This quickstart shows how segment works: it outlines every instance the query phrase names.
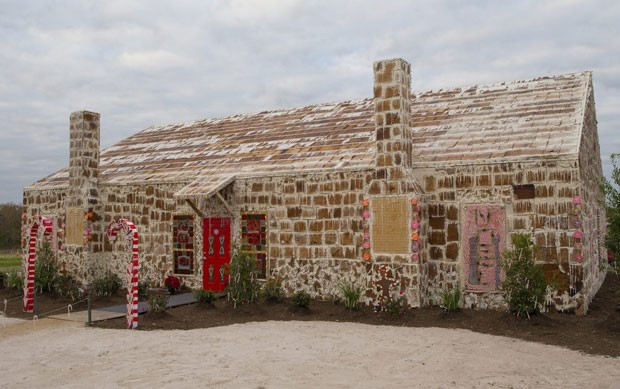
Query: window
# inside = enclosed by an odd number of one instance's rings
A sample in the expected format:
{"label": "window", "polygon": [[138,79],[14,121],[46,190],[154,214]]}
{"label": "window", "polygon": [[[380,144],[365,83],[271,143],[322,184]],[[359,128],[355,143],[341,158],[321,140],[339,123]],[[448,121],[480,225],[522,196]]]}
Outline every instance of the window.
{"label": "window", "polygon": [[173,249],[174,273],[184,275],[189,274],[193,274],[194,270],[194,234],[193,215],[173,215]]}
{"label": "window", "polygon": [[83,245],[84,235],[84,209],[80,207],[71,207],[66,209],[66,243],[69,245]]}
{"label": "window", "polygon": [[372,214],[372,229],[371,234],[375,253],[408,254],[410,245],[408,220],[410,211],[409,210],[407,198],[401,197],[379,197],[373,199],[371,204]]}
{"label": "window", "polygon": [[527,184],[523,185],[513,185],[514,196],[516,200],[533,199],[535,198],[535,186],[532,184]]}
{"label": "window", "polygon": [[257,262],[257,269],[259,278],[265,279],[267,274],[267,231],[266,214],[262,213],[245,213],[241,215],[241,250],[255,258]]}

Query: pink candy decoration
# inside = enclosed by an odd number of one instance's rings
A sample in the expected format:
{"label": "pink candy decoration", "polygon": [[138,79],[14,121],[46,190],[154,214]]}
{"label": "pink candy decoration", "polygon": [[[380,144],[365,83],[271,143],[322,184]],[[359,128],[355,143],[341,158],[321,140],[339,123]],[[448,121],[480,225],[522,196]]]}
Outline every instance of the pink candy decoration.
{"label": "pink candy decoration", "polygon": [[574,196],[572,199],[572,203],[576,205],[578,204],[582,204],[582,200],[580,196]]}
{"label": "pink candy decoration", "polygon": [[416,253],[413,253],[411,256],[411,260],[414,261],[418,261],[419,257],[420,256]]}
{"label": "pink candy decoration", "polygon": [[370,248],[370,243],[368,242],[364,242],[363,244],[363,248],[368,249]]}
{"label": "pink candy decoration", "polygon": [[367,219],[368,218],[370,217],[370,212],[366,210],[363,213],[363,217]]}
{"label": "pink candy decoration", "polygon": [[573,233],[573,237],[577,239],[581,239],[583,237],[583,233],[579,230],[578,230]]}
{"label": "pink candy decoration", "polygon": [[575,261],[579,263],[582,263],[583,261],[583,256],[581,255],[576,255],[575,257]]}
{"label": "pink candy decoration", "polygon": [[417,220],[413,220],[415,221],[412,221],[411,226],[412,229],[417,229],[419,226],[419,224]]}

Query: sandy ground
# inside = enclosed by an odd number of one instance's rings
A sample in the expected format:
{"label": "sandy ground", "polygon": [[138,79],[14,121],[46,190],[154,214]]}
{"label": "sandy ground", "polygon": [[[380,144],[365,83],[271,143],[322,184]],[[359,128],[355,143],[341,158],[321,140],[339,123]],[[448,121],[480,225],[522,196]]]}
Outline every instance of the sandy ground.
{"label": "sandy ground", "polygon": [[107,387],[149,388],[154,387],[262,388],[483,388],[491,387],[506,388],[617,388],[620,381],[620,359],[585,355],[562,348],[466,331],[431,328],[407,328],[344,323],[310,322],[262,322],[186,331],[129,331],[88,328],[78,323],[47,319],[26,322],[0,317],[0,388]]}

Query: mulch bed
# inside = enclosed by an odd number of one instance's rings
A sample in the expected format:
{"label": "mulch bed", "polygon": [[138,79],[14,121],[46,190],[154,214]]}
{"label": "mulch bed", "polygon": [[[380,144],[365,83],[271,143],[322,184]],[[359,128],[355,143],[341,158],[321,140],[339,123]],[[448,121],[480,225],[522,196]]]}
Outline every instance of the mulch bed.
{"label": "mulch bed", "polygon": [[[68,305],[72,305],[72,312],[87,310],[87,301],[80,298],[63,297],[51,292],[44,291],[42,294],[37,294],[36,301],[38,317],[43,318],[52,315],[67,313]],[[4,308],[4,299],[8,300],[5,314],[10,317],[26,319],[32,319],[34,313],[27,313],[23,312],[23,291],[14,289],[5,288],[0,290],[0,313]],[[109,307],[116,305],[126,304],[126,297],[122,292],[117,295],[111,296],[93,297],[91,301],[91,306],[93,309]]]}
{"label": "mulch bed", "polygon": [[[620,357],[620,276],[610,272],[590,307],[587,316],[553,312],[535,315],[530,319],[517,317],[509,313],[486,310],[461,310],[455,313],[445,313],[438,307],[406,310],[401,316],[393,317],[386,313],[376,313],[369,307],[364,307],[357,311],[348,311],[343,304],[329,301],[312,301],[308,309],[296,307],[288,298],[280,303],[256,303],[239,305],[235,308],[224,297],[212,305],[194,304],[173,308],[159,314],[149,313],[141,315],[139,319],[139,329],[144,330],[196,329],[259,321],[282,320],[352,322],[369,324],[414,327],[432,327],[465,329],[486,334],[504,336],[568,348],[591,354]],[[61,305],[64,299],[45,294],[39,297],[39,308],[42,313],[54,305]],[[125,329],[125,317],[94,323],[97,328]],[[124,295],[113,298],[97,299],[92,303],[94,307],[124,304]],[[7,316],[31,318],[31,314],[25,315],[19,310],[8,309]],[[0,289],[0,303],[8,291]]]}

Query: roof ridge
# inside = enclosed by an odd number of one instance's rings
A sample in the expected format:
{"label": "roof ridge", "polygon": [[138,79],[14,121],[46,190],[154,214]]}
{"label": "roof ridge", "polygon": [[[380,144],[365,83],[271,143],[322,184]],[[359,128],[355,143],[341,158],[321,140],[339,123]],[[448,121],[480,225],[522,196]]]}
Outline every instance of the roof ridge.
{"label": "roof ridge", "polygon": [[578,72],[564,73],[554,75],[538,76],[533,78],[491,82],[487,83],[473,84],[451,87],[435,89],[431,89],[412,93],[416,97],[423,94],[430,93],[434,93],[452,91],[460,89],[463,90],[474,88],[478,89],[511,85],[524,84],[536,82],[544,80],[556,80],[573,76],[586,77],[593,72],[590,69]]}

